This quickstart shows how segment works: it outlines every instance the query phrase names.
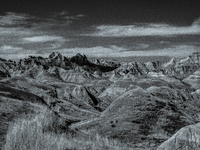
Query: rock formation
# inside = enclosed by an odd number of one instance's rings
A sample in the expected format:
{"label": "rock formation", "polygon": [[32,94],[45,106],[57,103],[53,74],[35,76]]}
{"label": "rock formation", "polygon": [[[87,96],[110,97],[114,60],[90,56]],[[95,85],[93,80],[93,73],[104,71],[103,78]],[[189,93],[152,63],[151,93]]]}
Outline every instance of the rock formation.
{"label": "rock formation", "polygon": [[[200,122],[199,102],[200,96],[200,53],[195,53],[188,57],[183,59],[174,58],[163,65],[158,61],[142,63],[138,62],[119,63],[111,60],[99,60],[91,61],[84,55],[78,54],[70,58],[57,52],[52,52],[47,58],[31,56],[20,60],[18,63],[10,60],[0,59],[0,102],[3,106],[7,101],[12,102],[11,108],[17,110],[21,109],[21,105],[41,105],[47,107],[60,116],[66,119],[70,124],[70,129],[85,130],[90,129],[93,135],[93,131],[110,138],[115,138],[124,142],[128,142],[132,147],[140,149],[155,148],[160,147],[157,149],[168,148],[178,148],[181,144],[177,142],[180,136],[183,136],[183,140],[191,146],[193,142],[198,148],[198,124],[193,126],[185,127]],[[20,107],[17,106],[20,102]],[[6,112],[6,115],[10,114]]]}
{"label": "rock formation", "polygon": [[159,146],[157,149],[158,150],[196,150],[200,149],[200,123],[192,125],[190,125],[182,128],[175,134],[170,138]]}

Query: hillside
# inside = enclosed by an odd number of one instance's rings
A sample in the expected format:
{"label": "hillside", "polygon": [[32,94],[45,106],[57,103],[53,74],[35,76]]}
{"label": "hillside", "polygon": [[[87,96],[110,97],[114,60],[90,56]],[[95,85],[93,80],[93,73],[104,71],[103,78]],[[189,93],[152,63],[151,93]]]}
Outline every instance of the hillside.
{"label": "hillside", "polygon": [[[17,119],[23,118],[29,114],[38,114],[45,108],[66,122],[65,127],[76,135],[83,135],[89,138],[94,134],[98,134],[109,139],[113,139],[129,145],[130,148],[137,149],[161,149],[177,138],[176,134],[185,136],[184,141],[192,141],[186,134],[179,133],[186,130],[186,126],[193,128],[194,125],[200,122],[200,61],[200,53],[194,53],[186,58],[182,59],[174,58],[165,64],[159,61],[149,62],[120,62],[109,60],[90,60],[84,55],[78,54],[70,58],[54,51],[48,58],[30,56],[17,62],[10,60],[0,59],[0,142],[2,148],[6,141],[6,135],[9,125]],[[199,132],[195,130],[195,135]]]}

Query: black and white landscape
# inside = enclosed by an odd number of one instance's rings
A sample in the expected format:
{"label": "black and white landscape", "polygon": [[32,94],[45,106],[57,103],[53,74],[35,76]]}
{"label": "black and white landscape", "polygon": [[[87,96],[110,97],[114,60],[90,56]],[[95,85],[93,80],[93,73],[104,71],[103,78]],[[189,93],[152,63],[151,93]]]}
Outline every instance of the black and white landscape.
{"label": "black and white landscape", "polygon": [[[62,120],[62,123],[54,128],[60,131],[55,131],[49,127],[45,127],[41,132],[46,132],[41,136],[46,136],[52,132],[59,134],[64,134],[73,133],[74,138],[78,137],[87,138],[97,134],[103,137],[116,140],[130,148],[147,149],[155,148],[165,141],[168,140],[157,149],[175,149],[178,147],[192,146],[196,148],[199,147],[199,128],[200,114],[199,110],[200,106],[199,100],[200,96],[200,53],[195,53],[183,59],[172,58],[169,62],[162,64],[158,61],[145,63],[135,62],[118,63],[117,61],[97,59],[91,61],[84,55],[78,54],[70,58],[54,52],[45,58],[32,56],[22,59],[18,62],[2,59],[0,60],[1,72],[0,88],[1,116],[1,140],[5,145],[5,135],[8,129],[8,125],[17,118],[23,118],[27,115],[43,115],[49,118],[42,118],[53,120],[52,116]],[[105,149],[104,146],[108,149],[124,149],[119,145],[98,145],[94,148],[90,142],[90,149]],[[19,138],[25,139],[16,133],[11,128],[7,134],[7,143],[12,145],[9,140],[17,140],[11,138]],[[84,145],[88,141],[81,139],[79,146]],[[191,130],[187,125],[193,125]],[[173,136],[177,131],[179,136]],[[72,145],[77,143],[71,140]],[[49,117],[46,112],[51,113]],[[35,128],[34,124],[30,127]],[[65,149],[69,148],[66,144]],[[40,122],[39,118],[36,122]],[[19,124],[15,124],[13,128]]]}
{"label": "black and white landscape", "polygon": [[39,1],[7,1],[0,6],[0,150],[90,150],[173,150],[195,150],[200,149],[200,21],[200,12],[198,2],[192,1],[135,1],[129,2],[109,0],[105,1],[65,1],[59,0]]}

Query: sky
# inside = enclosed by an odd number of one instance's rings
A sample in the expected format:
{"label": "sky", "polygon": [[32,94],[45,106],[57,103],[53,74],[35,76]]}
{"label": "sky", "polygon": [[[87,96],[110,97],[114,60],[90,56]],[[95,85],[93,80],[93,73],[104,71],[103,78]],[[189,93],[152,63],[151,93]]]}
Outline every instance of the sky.
{"label": "sky", "polygon": [[10,59],[18,59],[33,55],[47,56],[52,52],[59,52],[64,55],[70,57],[79,53],[84,54],[89,57],[121,57],[152,56],[159,57],[163,56],[172,57],[185,57],[195,52],[200,52],[200,8],[197,1],[193,0],[134,0],[130,1],[120,0],[84,0],[80,1],[76,0],[28,0],[20,0],[16,1],[10,0],[1,0],[0,9],[0,57]]}

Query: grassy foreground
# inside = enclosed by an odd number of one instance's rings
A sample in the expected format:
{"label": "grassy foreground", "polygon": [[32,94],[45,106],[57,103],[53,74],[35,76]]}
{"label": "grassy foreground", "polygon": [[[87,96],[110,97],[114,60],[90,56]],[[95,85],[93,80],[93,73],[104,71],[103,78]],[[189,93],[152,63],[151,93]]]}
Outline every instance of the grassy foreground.
{"label": "grassy foreground", "polygon": [[58,117],[54,114],[48,110],[45,110],[39,114],[32,117],[30,116],[25,119],[17,119],[14,123],[10,124],[6,137],[6,143],[3,150],[87,150],[103,150],[110,149],[108,150],[130,149],[125,147],[117,141],[102,137],[97,134],[92,137],[87,138],[80,136],[72,135],[72,132],[66,128],[63,128],[65,124],[65,121]]}

